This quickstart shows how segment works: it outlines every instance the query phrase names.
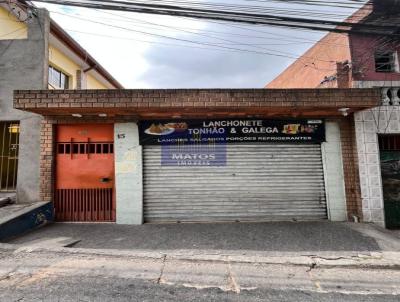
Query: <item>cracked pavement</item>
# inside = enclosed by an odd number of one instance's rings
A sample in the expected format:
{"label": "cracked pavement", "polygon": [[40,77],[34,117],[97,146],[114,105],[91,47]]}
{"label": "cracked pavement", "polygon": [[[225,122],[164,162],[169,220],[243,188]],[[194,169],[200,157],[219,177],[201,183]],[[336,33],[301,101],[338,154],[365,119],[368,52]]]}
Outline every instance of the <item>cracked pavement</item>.
{"label": "cracked pavement", "polygon": [[[376,301],[392,301],[388,298],[400,298],[400,270],[392,269],[371,269],[360,267],[321,267],[317,265],[305,265],[231,262],[228,258],[226,262],[181,260],[162,255],[158,258],[133,257],[127,254],[107,255],[73,252],[66,249],[62,252],[24,249],[4,250],[0,249],[0,301],[34,301],[42,296],[42,301],[104,301],[108,300],[127,301],[127,293],[134,288],[145,291],[142,298],[131,297],[131,301],[156,301],[154,297],[166,291],[173,291],[184,296],[191,292],[191,297],[196,297],[200,294],[204,301],[220,301],[230,297],[227,301],[246,297],[246,301],[262,301],[257,299],[264,295],[272,294],[271,302],[275,294],[279,296],[282,292],[291,293],[296,297],[301,293],[309,297],[319,297],[321,302],[326,297],[337,297],[334,295],[354,296],[354,301],[362,297],[376,295]],[[75,292],[70,286],[76,283],[80,284]],[[116,297],[111,295],[119,287]],[[99,292],[93,291],[93,286],[97,287]],[[84,284],[89,287],[79,289]],[[109,292],[105,292],[105,288],[111,288]],[[31,296],[35,291],[38,296]],[[175,301],[166,299],[161,301]]]}
{"label": "cracked pavement", "polygon": [[168,225],[150,225],[135,227],[108,225],[88,225],[56,224],[11,240],[11,244],[0,244],[0,301],[208,301],[361,301],[400,301],[400,242],[392,234],[373,226],[357,224],[313,223],[291,223],[272,223],[268,224]]}

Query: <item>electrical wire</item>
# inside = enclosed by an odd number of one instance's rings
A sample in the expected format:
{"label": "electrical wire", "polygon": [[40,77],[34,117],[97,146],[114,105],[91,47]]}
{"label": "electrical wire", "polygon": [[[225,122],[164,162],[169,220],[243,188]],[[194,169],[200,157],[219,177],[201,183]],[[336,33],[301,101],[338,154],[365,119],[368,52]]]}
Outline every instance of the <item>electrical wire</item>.
{"label": "electrical wire", "polygon": [[168,39],[195,44],[203,45],[208,46],[212,46],[227,49],[246,52],[250,53],[268,55],[278,56],[287,58],[296,59],[297,59],[297,57],[289,56],[278,54],[263,52],[244,49],[236,48],[225,46],[217,45],[219,44],[210,43],[195,41],[168,36],[136,30],[129,28],[109,24],[98,21],[91,20],[74,16],[71,16],[67,14],[59,13],[58,11],[58,14],[74,18],[93,23],[115,28],[138,33],[155,37]]}
{"label": "electrical wire", "polygon": [[[135,26],[139,26],[136,24],[141,24],[145,23],[154,25],[157,27],[148,27],[140,25],[142,27],[156,29],[160,27],[163,28],[173,29],[179,31],[183,29],[194,30],[198,32],[202,32],[216,34],[231,35],[248,38],[255,39],[260,39],[275,40],[279,37],[279,41],[282,41],[301,44],[304,43],[308,43],[313,44],[321,41],[287,35],[278,34],[264,31],[258,31],[265,34],[276,37],[274,38],[269,38],[262,36],[247,35],[235,33],[207,30],[195,28],[181,27],[166,25],[158,23],[145,21],[140,19],[132,18],[125,16],[105,11],[95,10],[98,12],[104,13],[118,17],[119,19],[110,19],[116,21],[124,21],[120,19],[121,18],[127,20],[127,22],[135,24]],[[329,43],[321,42],[324,44],[338,46],[349,47],[345,44]],[[250,45],[271,45],[273,44],[251,43],[247,43]],[[236,27],[237,28],[245,30],[249,30],[248,28]],[[222,25],[228,25],[223,23]],[[106,18],[101,18],[104,20]],[[216,24],[221,24],[220,22]],[[287,39],[282,37],[287,37]]]}
{"label": "electrical wire", "polygon": [[[246,46],[263,50],[270,51],[274,51],[276,50],[268,49],[259,45],[257,45],[249,43],[242,43],[228,39],[218,37],[207,34],[200,33],[195,31],[191,31],[171,26],[165,25],[159,25],[167,28],[172,29],[171,28],[182,32],[209,38],[218,40],[223,41],[224,41],[224,45],[228,45],[226,43],[230,43],[229,45],[237,45]],[[294,55],[292,54],[287,52],[281,51],[279,52],[282,54]],[[155,23],[147,21],[142,21],[145,23],[154,25]],[[219,43],[213,42],[213,44],[217,44]]]}
{"label": "electrical wire", "polygon": [[[212,48],[202,47],[198,47],[189,45],[181,44],[167,43],[155,41],[136,39],[128,37],[124,37],[111,35],[100,34],[98,33],[82,31],[72,29],[64,28],[69,32],[81,34],[92,36],[96,36],[101,37],[114,39],[126,41],[133,41],[137,42],[153,44],[169,46],[176,47],[192,48],[197,49],[212,50],[221,51],[236,52],[240,52],[238,51],[224,49]],[[292,45],[292,43],[288,43],[290,44],[269,44],[267,45],[276,46],[283,46]]]}
{"label": "electrical wire", "polygon": [[[57,12],[58,14],[84,21],[102,25],[110,27],[138,33],[151,36],[183,42],[201,45],[204,46],[209,46],[232,50],[264,55],[268,55],[293,59],[306,58],[296,55],[287,53],[287,54],[281,52],[281,51],[277,52],[276,50],[261,51],[239,48],[233,47],[225,45],[221,45],[219,44],[206,42],[196,41],[180,38],[173,37],[159,34],[142,31],[116,25],[113,25],[99,21],[79,17]],[[323,60],[316,58],[311,58],[309,59],[333,63],[330,61]],[[274,53],[274,51],[278,53]]]}
{"label": "electrical wire", "polygon": [[7,33],[0,36],[0,40],[1,39],[15,33],[26,29],[24,27],[20,27],[22,28],[19,28],[10,32]]}
{"label": "electrical wire", "polygon": [[[341,22],[323,19],[309,19],[297,17],[292,17],[269,14],[263,14],[251,12],[245,12],[221,10],[164,4],[166,1],[163,1],[163,4],[154,4],[160,1],[146,1],[148,2],[134,1],[86,0],[87,1],[72,0],[36,0],[39,2],[66,5],[81,7],[95,8],[105,10],[125,11],[160,15],[164,15],[186,17],[201,19],[225,21],[252,24],[260,24],[291,28],[301,28],[319,31],[326,31],[347,33],[351,32],[372,35],[380,35],[384,34],[388,35],[399,36],[397,32],[399,27],[392,25],[378,25],[374,24],[358,23],[356,27],[354,23],[348,22]],[[168,3],[174,2],[172,1],[167,1]]]}

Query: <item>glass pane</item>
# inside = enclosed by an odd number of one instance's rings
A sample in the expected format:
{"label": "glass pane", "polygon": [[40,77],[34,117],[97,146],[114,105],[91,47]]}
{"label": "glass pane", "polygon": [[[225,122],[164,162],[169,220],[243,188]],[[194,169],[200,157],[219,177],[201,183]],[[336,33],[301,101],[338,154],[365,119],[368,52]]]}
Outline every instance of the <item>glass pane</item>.
{"label": "glass pane", "polygon": [[65,88],[65,75],[64,74],[60,74],[60,88]]}
{"label": "glass pane", "polygon": [[65,74],[59,70],[58,70],[53,67],[49,66],[49,84],[55,88],[68,89],[69,79],[68,75]]}
{"label": "glass pane", "polygon": [[54,73],[54,82],[56,83],[57,87],[60,87],[61,75],[61,73],[55,70]]}

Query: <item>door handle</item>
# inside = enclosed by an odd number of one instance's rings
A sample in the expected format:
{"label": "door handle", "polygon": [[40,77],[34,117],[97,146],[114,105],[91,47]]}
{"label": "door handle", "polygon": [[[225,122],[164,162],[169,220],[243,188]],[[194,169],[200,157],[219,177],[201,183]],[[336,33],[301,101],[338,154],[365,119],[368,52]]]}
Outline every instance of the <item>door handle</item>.
{"label": "door handle", "polygon": [[106,177],[102,178],[100,178],[100,182],[103,183],[107,183],[111,181],[113,179]]}

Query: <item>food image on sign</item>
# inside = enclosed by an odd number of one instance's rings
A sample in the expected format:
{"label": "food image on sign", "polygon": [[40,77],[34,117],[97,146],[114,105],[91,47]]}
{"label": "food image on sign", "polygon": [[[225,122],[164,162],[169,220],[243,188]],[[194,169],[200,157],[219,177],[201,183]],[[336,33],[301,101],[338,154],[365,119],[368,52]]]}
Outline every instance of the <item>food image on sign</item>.
{"label": "food image on sign", "polygon": [[317,126],[313,125],[309,125],[291,124],[287,124],[289,125],[284,125],[284,130],[283,128],[282,133],[290,135],[295,135],[300,133],[304,133],[309,134],[315,133],[316,129]]}
{"label": "food image on sign", "polygon": [[298,134],[299,132],[300,124],[287,124],[289,125],[284,125],[284,129],[283,129],[282,133],[287,134]]}
{"label": "food image on sign", "polygon": [[150,127],[145,130],[145,133],[151,135],[168,135],[174,132],[175,130],[174,128],[167,126],[169,124],[164,125],[160,123],[157,124],[153,123]]}
{"label": "food image on sign", "polygon": [[316,129],[317,129],[315,125],[308,125],[306,126],[301,126],[301,128],[300,132],[302,133],[306,133],[310,134],[315,133]]}
{"label": "food image on sign", "polygon": [[183,122],[181,122],[171,123],[173,122],[164,124],[160,123],[156,124],[156,123],[151,124],[151,126],[145,130],[145,133],[152,135],[167,135],[171,134],[175,132],[182,132],[187,131],[188,127],[187,123]]}
{"label": "food image on sign", "polygon": [[175,130],[175,132],[183,132],[187,130],[188,128],[188,124],[184,122],[178,122],[174,123],[169,123],[165,124],[166,127],[171,128]]}

